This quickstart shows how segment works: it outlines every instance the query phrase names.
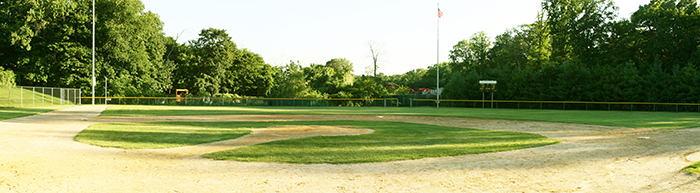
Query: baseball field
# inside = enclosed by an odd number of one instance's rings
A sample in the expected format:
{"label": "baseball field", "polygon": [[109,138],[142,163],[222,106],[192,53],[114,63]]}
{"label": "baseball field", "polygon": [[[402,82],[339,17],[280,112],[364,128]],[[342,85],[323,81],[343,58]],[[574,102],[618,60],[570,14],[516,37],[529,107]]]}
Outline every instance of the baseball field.
{"label": "baseball field", "polygon": [[4,117],[0,124],[0,147],[4,154],[0,159],[0,191],[19,192],[362,192],[690,192],[700,188],[697,172],[697,163],[700,159],[700,116],[696,113],[593,111],[533,110],[454,108],[437,108],[231,107],[134,106],[74,106],[53,111],[15,108],[10,111],[19,115]]}

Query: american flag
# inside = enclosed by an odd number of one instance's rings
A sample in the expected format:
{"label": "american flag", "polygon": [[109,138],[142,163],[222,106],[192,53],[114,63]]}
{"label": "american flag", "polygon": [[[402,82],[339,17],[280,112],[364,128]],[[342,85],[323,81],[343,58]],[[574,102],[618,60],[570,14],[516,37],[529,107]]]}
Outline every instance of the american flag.
{"label": "american flag", "polygon": [[439,10],[441,9],[438,8],[438,16],[439,18],[443,18],[443,12]]}

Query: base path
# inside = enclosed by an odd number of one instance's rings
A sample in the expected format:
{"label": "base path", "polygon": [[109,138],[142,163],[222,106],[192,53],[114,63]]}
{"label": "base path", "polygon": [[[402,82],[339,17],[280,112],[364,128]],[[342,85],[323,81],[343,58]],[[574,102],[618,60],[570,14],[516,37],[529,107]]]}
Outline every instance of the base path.
{"label": "base path", "polygon": [[[0,193],[5,192],[695,192],[700,189],[700,181],[697,176],[686,175],[679,170],[700,158],[700,129],[692,129],[668,131],[557,123],[459,118],[394,116],[252,115],[159,117],[97,117],[107,106],[80,106],[27,117],[0,121]],[[289,121],[312,120],[378,120],[420,123],[469,128],[535,133],[563,141],[558,144],[535,148],[503,152],[393,162],[343,165],[258,163],[210,160],[186,153],[177,155],[175,149],[159,150],[130,150],[98,147],[73,141],[74,136],[91,124],[108,122],[176,121]],[[220,142],[219,146],[237,146],[245,143]],[[258,131],[264,134],[265,128]]]}

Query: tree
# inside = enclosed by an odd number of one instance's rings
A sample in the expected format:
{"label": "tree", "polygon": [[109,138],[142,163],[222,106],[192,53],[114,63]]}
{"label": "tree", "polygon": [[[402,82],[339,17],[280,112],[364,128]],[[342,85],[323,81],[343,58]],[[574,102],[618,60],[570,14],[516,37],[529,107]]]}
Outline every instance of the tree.
{"label": "tree", "polygon": [[684,66],[691,62],[698,62],[697,57],[692,56],[700,56],[699,46],[700,32],[700,13],[696,0],[652,0],[649,4],[642,6],[632,15],[631,22],[635,28],[639,30],[641,37],[635,39],[640,42],[638,56],[644,61],[648,63],[655,62],[660,62],[663,69],[670,72],[674,65],[679,65]]}
{"label": "tree", "polygon": [[163,32],[163,23],[154,12],[144,12],[144,5],[138,0],[112,0],[108,1],[97,1],[97,21],[100,25],[96,27],[96,44],[97,48],[96,69],[99,73],[95,76],[107,77],[110,82],[111,93],[120,96],[151,96],[165,92],[172,87],[171,73],[174,68],[174,64],[163,61],[166,50],[165,43],[166,39]]}
{"label": "tree", "polygon": [[362,76],[348,89],[352,96],[352,97],[365,99],[378,98],[382,97],[388,93],[386,89],[378,83],[371,79],[370,77]]}
{"label": "tree", "polygon": [[371,52],[371,56],[373,60],[373,68],[372,72],[375,78],[376,76],[377,78],[378,62],[378,58],[380,54],[382,54],[381,50],[383,47],[383,45],[381,45],[375,42],[369,41],[368,44],[369,48]]}
{"label": "tree", "polygon": [[521,25],[521,32],[519,35],[525,45],[525,54],[527,58],[527,68],[532,69],[539,69],[543,66],[550,61],[552,45],[551,44],[551,36],[549,30],[546,25],[544,14],[538,13],[536,21],[532,24]]}
{"label": "tree", "polygon": [[0,67],[0,85],[7,85],[14,86],[15,84],[15,76],[13,72],[8,70],[6,70],[2,67]]}
{"label": "tree", "polygon": [[19,0],[19,1],[0,3],[0,36],[5,38],[0,38],[0,66],[12,71],[17,75],[17,83],[21,85],[30,85],[69,87],[82,87],[87,93],[91,92],[89,88],[90,41],[89,36],[91,32],[87,25],[91,20],[91,10],[87,9],[88,3],[83,1],[41,0]]}
{"label": "tree", "polygon": [[265,63],[261,56],[246,49],[242,49],[237,51],[232,64],[227,70],[225,78],[226,84],[223,86],[234,93],[246,96],[268,96],[274,83],[274,73],[271,65]]}
{"label": "tree", "polygon": [[[335,74],[336,73],[334,69],[324,65],[316,64],[312,64],[308,67],[303,68],[304,73],[306,78],[309,82],[310,87],[322,93],[333,93],[338,91],[338,85],[333,84],[334,82],[332,81]],[[336,83],[339,81],[335,81]]]}
{"label": "tree", "polygon": [[558,63],[575,59],[579,59],[584,61],[584,63],[596,62],[598,57],[600,57],[600,46],[606,38],[609,31],[607,24],[608,21],[612,21],[616,16],[615,12],[617,9],[611,0],[546,0],[542,2],[542,7],[547,18],[547,26],[552,36],[552,57],[553,61]]}
{"label": "tree", "polygon": [[274,97],[293,98],[303,98],[307,96],[311,91],[301,66],[297,63],[290,61],[290,63],[282,67],[275,67],[275,76],[276,84],[272,90],[270,96]]}
{"label": "tree", "polygon": [[458,71],[463,72],[470,69],[477,69],[480,73],[488,67],[488,54],[491,47],[491,43],[490,39],[485,32],[481,31],[472,35],[472,37],[468,40],[463,40],[459,42],[453,48],[450,52],[449,56],[453,71]]}
{"label": "tree", "polygon": [[268,96],[274,84],[274,72],[271,66],[265,63],[261,56],[246,49],[239,50],[224,29],[209,28],[201,31],[199,39],[189,41],[187,45],[178,47],[179,55],[175,61],[178,65],[177,69],[173,72],[173,77],[178,81],[174,84],[180,88],[187,88],[197,95],[213,95],[219,93],[227,93],[251,96]]}
{"label": "tree", "polygon": [[[0,4],[0,36],[9,37],[0,39],[0,65],[15,72],[18,84],[63,87],[81,87],[86,95],[91,93],[91,81],[92,13],[92,1],[44,0],[21,0]],[[163,46],[164,36],[162,32],[162,23],[155,13],[144,12],[144,7],[139,0],[105,0],[97,1],[96,26],[96,75],[100,81],[104,77],[109,78],[111,94],[120,95],[150,95],[168,90],[171,85],[170,73],[173,63],[164,63],[162,59],[165,50]],[[98,84],[97,93],[103,91],[102,84]]]}
{"label": "tree", "polygon": [[327,62],[326,63],[326,67],[329,67],[333,69],[335,73],[334,74],[332,78],[333,78],[334,85],[335,84],[339,86],[352,85],[354,81],[353,68],[353,63],[348,60],[344,58],[335,58],[337,59],[332,59]]}
{"label": "tree", "polygon": [[520,34],[518,34],[519,32],[514,29],[510,29],[502,34],[497,36],[493,47],[489,52],[489,57],[495,65],[507,65],[513,68],[522,69],[527,63],[528,57],[527,59],[526,46],[524,40]]}

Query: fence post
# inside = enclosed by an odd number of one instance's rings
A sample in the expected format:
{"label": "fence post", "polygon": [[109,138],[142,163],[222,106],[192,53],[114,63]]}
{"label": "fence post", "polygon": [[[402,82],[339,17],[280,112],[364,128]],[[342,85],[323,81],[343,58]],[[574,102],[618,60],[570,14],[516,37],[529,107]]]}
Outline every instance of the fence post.
{"label": "fence post", "polygon": [[20,107],[24,106],[23,105],[23,91],[22,93],[23,88],[21,85],[19,90],[20,92]]}
{"label": "fence post", "polygon": [[387,101],[385,97],[384,100],[384,107],[388,106],[386,105],[386,101]]}
{"label": "fence post", "polygon": [[[413,107],[413,98],[410,98],[410,107]],[[700,110],[700,105],[699,108]]]}
{"label": "fence post", "polygon": [[44,102],[45,104],[45,91],[44,93],[45,89],[46,88],[42,87],[42,106],[45,106]]}
{"label": "fence post", "polygon": [[398,108],[399,106],[399,99],[397,97],[396,102]]}
{"label": "fence post", "polygon": [[35,88],[37,87],[31,87],[33,88],[32,99],[32,103],[33,105],[31,106],[35,106]]}

